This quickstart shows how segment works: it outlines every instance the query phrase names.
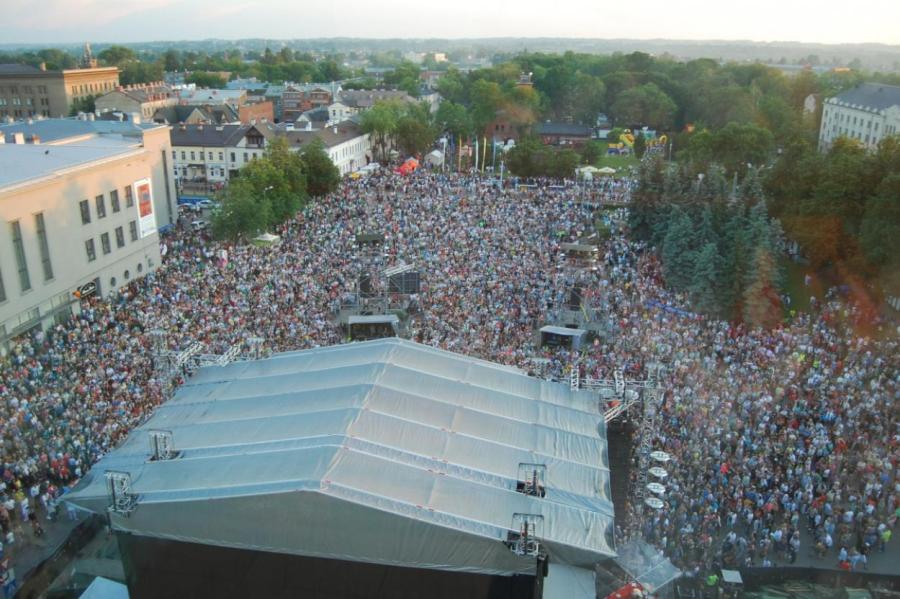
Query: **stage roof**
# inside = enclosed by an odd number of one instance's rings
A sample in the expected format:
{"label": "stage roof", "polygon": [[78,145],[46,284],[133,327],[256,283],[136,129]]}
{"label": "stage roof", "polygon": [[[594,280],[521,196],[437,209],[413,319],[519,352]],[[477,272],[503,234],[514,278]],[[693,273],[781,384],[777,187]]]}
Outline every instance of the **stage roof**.
{"label": "stage roof", "polygon": [[[270,358],[202,368],[120,446],[100,461],[67,499],[78,506],[102,513],[108,504],[105,471],[128,472],[138,505],[128,517],[112,514],[115,529],[192,542],[406,566],[502,574],[534,571],[534,560],[516,556],[503,545],[516,514],[534,514],[542,519],[537,532],[553,561],[584,567],[615,553],[605,423],[593,394],[527,376],[519,370],[393,338],[274,355]],[[517,493],[520,464],[546,464],[545,498]],[[149,430],[170,430],[178,458],[162,461],[149,461]]]}

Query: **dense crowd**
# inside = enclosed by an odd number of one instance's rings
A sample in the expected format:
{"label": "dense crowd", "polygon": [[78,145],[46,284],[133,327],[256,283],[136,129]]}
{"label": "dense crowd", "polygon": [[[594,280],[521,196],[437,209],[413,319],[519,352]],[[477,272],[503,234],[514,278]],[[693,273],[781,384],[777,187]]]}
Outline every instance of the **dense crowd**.
{"label": "dense crowd", "polygon": [[[884,327],[868,337],[854,333],[857,310],[849,297],[828,296],[812,313],[799,315],[775,331],[759,331],[692,315],[681,299],[665,291],[654,256],[627,238],[622,209],[594,212],[598,202],[627,203],[632,183],[626,179],[606,179],[586,185],[558,186],[543,182],[517,188],[457,175],[420,174],[352,179],[279,230],[280,243],[271,247],[217,244],[185,227],[164,238],[163,267],[111,298],[87,300],[80,314],[48,331],[18,340],[0,367],[0,434],[3,440],[0,521],[6,534],[35,513],[52,516],[55,500],[165,398],[167,382],[154,367],[155,330],[164,331],[163,342],[173,353],[200,341],[206,353],[221,354],[234,344],[247,348],[252,337],[262,338],[265,352],[341,343],[343,336],[334,318],[365,270],[355,235],[374,231],[386,236],[380,266],[411,264],[422,270],[423,282],[406,334],[415,341],[519,367],[542,376],[562,378],[577,359],[584,376],[608,377],[615,367],[640,377],[650,362],[665,362],[664,395],[657,447],[671,454],[664,508],[643,519],[643,536],[665,549],[681,567],[696,568],[717,562],[766,564],[797,554],[802,538],[808,549],[861,567],[866,551],[889,541],[898,510],[897,337]],[[534,347],[534,330],[552,319],[576,285],[610,335],[580,352]],[[595,269],[573,269],[559,246],[595,234],[598,221],[608,233]],[[630,518],[624,535],[642,528],[637,518]]]}

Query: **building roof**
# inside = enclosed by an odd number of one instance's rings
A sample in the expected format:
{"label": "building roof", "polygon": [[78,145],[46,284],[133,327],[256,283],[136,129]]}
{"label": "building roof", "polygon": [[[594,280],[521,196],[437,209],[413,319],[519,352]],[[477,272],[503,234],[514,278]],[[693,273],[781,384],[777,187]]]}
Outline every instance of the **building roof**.
{"label": "building roof", "polygon": [[400,90],[392,90],[379,89],[375,90],[344,90],[339,93],[336,100],[349,107],[353,108],[364,109],[372,107],[377,101],[392,100],[399,100],[405,102],[412,102],[416,101],[407,92]]}
{"label": "building roof", "polygon": [[306,111],[299,116],[298,119],[304,118],[312,123],[323,124],[329,121],[330,117],[329,107],[322,106]]}
{"label": "building roof", "polygon": [[0,75],[27,75],[45,72],[30,65],[14,63],[5,63],[0,65]]}
{"label": "building roof", "polygon": [[592,132],[591,127],[584,125],[574,123],[554,122],[544,122],[536,125],[536,131],[538,135],[548,135],[571,136],[590,137]]}
{"label": "building roof", "polygon": [[27,137],[38,135],[42,144],[65,141],[67,139],[85,136],[115,134],[140,136],[145,131],[167,126],[156,123],[134,123],[130,120],[123,121],[107,120],[82,120],[76,117],[71,118],[47,119],[14,122],[10,124],[0,125],[0,135],[5,135],[6,143],[11,143],[14,133],[22,133]]}
{"label": "building roof", "polygon": [[844,105],[866,108],[872,110],[884,110],[894,106],[900,106],[900,86],[895,86],[878,83],[862,83],[856,87],[841,93],[831,98],[831,101]]}
{"label": "building roof", "polygon": [[208,125],[200,124],[186,124],[171,127],[171,143],[173,147],[180,146],[226,147],[235,145],[254,128],[266,138],[270,138],[274,133],[268,126],[243,124]]}
{"label": "building roof", "polygon": [[55,176],[59,176],[77,169],[90,167],[102,161],[121,158],[137,154],[144,151],[128,140],[104,139],[102,143],[72,144],[54,146],[39,144],[0,144],[0,192],[7,191],[11,188]]}
{"label": "building roof", "polygon": [[[128,472],[138,506],[127,518],[113,513],[114,528],[142,535],[313,556],[416,567],[491,573],[534,572],[534,560],[514,555],[504,544],[518,514],[529,514],[540,520],[536,533],[554,562],[585,566],[613,555],[613,509],[610,497],[605,423],[593,394],[528,376],[519,370],[393,338],[274,355],[269,359],[202,368],[117,448],[97,463],[67,499],[78,506],[104,514],[107,504],[106,471]],[[148,461],[148,430],[170,431],[178,458],[161,461]],[[544,498],[517,492],[517,484],[536,463],[546,465]]]}
{"label": "building roof", "polygon": [[156,110],[153,116],[153,121],[175,124],[186,122],[196,113],[198,118],[212,124],[220,125],[239,122],[240,118],[235,107],[229,104],[219,104],[215,105],[178,105],[163,107]]}
{"label": "building roof", "polygon": [[190,104],[213,104],[238,101],[246,97],[246,90],[214,89],[184,89],[181,95],[182,100]]}
{"label": "building roof", "polygon": [[291,147],[298,147],[306,144],[315,139],[320,139],[327,148],[336,146],[355,138],[365,135],[360,126],[355,122],[351,120],[347,120],[333,126],[315,130],[300,130],[278,129],[278,135],[286,137]]}

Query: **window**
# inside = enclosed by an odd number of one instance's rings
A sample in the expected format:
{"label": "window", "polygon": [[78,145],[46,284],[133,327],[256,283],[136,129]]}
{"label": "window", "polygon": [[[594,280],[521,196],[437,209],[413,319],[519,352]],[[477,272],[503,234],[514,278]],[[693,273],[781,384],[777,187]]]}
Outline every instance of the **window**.
{"label": "window", "polygon": [[101,244],[104,255],[111,253],[111,247],[110,238],[108,233],[102,233],[101,236]]}
{"label": "window", "polygon": [[125,186],[124,191],[125,199],[127,208],[130,208],[134,206],[133,191],[131,186]]}
{"label": "window", "polygon": [[248,155],[248,153],[246,152],[243,153],[243,158],[245,163],[249,162]]}
{"label": "window", "polygon": [[190,159],[191,161],[195,161],[195,157],[196,155],[194,151],[191,151],[190,154]]}
{"label": "window", "polygon": [[23,293],[31,289],[30,277],[29,275],[19,221],[10,222],[12,240],[19,277],[20,286]]}
{"label": "window", "polygon": [[234,163],[236,160],[236,156],[234,152],[231,152],[230,155],[231,162]]}
{"label": "window", "polygon": [[126,281],[130,279],[130,271],[126,269],[123,274],[124,278]]}
{"label": "window", "polygon": [[35,214],[35,225],[38,238],[41,258],[45,281],[53,280],[53,272],[49,249],[44,217],[42,213]]}
{"label": "window", "polygon": [[130,237],[132,242],[136,241],[138,240],[138,236],[137,221],[133,220],[129,224]]}
{"label": "window", "polygon": [[219,161],[223,161],[224,159],[224,152],[219,152],[218,155],[218,159]]}
{"label": "window", "polygon": [[98,219],[102,219],[106,216],[105,199],[102,194],[95,197],[95,202]]}
{"label": "window", "polygon": [[89,262],[95,261],[96,257],[95,246],[93,238],[92,238],[85,241],[85,245],[87,257]]}
{"label": "window", "polygon": [[90,211],[89,207],[88,200],[82,200],[79,204],[80,208],[82,223],[86,225],[90,223],[91,221]]}
{"label": "window", "polygon": [[4,302],[6,299],[6,295],[3,281],[2,272],[0,272],[0,302]]}
{"label": "window", "polygon": [[109,191],[110,197],[111,207],[114,214],[120,212],[120,205],[119,198],[117,189]]}
{"label": "window", "polygon": [[186,153],[185,151],[181,151],[181,160],[184,161],[186,160]]}
{"label": "window", "polygon": [[125,240],[123,227],[120,226],[115,229],[117,247],[120,248],[124,247],[125,243]]}

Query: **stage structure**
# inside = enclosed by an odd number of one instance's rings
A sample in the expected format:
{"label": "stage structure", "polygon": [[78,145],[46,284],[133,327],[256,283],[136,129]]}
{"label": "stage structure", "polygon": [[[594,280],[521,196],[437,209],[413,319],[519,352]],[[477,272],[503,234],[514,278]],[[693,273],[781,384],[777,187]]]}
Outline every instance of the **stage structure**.
{"label": "stage structure", "polygon": [[387,259],[385,236],[379,233],[370,232],[356,235],[356,270],[354,290],[343,298],[337,316],[338,323],[344,330],[350,340],[365,340],[400,335],[410,312],[416,308],[415,298],[420,286],[420,273],[414,266],[402,264],[391,267],[384,266]]}
{"label": "stage structure", "polygon": [[662,364],[656,363],[648,365],[646,379],[628,379],[620,368],[614,371],[612,379],[603,379],[581,376],[580,364],[576,362],[572,366],[570,374],[570,388],[574,390],[579,389],[589,389],[598,393],[603,406],[604,418],[607,423],[618,417],[631,413],[637,417],[639,434],[638,449],[639,464],[631,494],[641,516],[648,505],[652,510],[657,501],[648,501],[649,476],[653,476],[653,468],[661,469],[660,465],[653,463],[653,454],[652,447],[653,440],[656,434],[658,414],[661,408],[660,400],[662,393],[659,382],[664,369]]}
{"label": "stage structure", "polygon": [[94,466],[66,499],[77,506],[106,516],[119,541],[131,596],[313,597],[541,598],[546,583],[548,599],[593,597],[571,590],[593,586],[594,565],[615,555],[605,422],[593,393],[530,377],[520,370],[392,338],[274,355],[266,359],[202,367],[151,418]]}

